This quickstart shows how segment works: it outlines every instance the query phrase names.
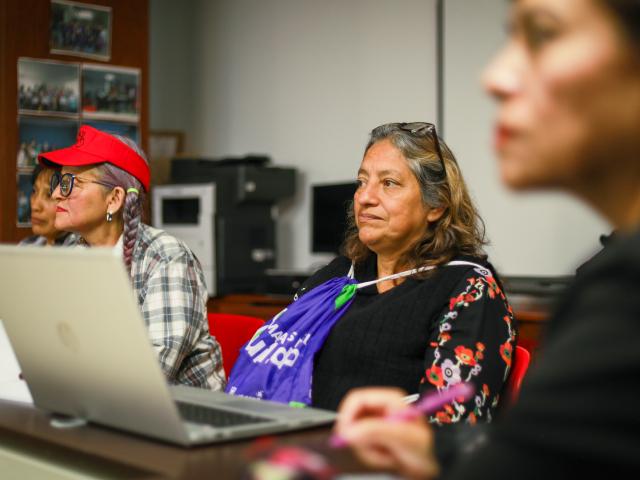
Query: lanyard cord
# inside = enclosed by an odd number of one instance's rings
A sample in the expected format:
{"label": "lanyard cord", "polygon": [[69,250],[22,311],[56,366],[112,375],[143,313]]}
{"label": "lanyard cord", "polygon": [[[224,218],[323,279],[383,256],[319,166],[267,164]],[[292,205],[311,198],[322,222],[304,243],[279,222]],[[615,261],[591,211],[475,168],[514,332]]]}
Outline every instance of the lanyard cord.
{"label": "lanyard cord", "polygon": [[[357,289],[363,288],[383,281],[390,280],[412,275],[421,272],[431,270],[437,268],[436,266],[424,266],[419,268],[406,271],[390,275],[371,281],[355,284],[349,284],[345,285],[340,293],[335,299],[334,306],[336,310],[340,308],[350,300],[355,294]],[[490,270],[483,266],[475,263],[459,260],[454,260],[442,266],[461,266],[459,265],[473,266],[475,271],[484,276],[491,276],[492,274]],[[354,265],[353,262],[347,275],[350,279],[354,279]]]}
{"label": "lanyard cord", "polygon": [[[424,266],[419,268],[405,271],[393,274],[374,280],[357,284],[356,287],[358,289],[367,287],[384,281],[391,280],[408,276],[418,273],[435,269],[437,266]],[[466,265],[475,267],[476,271],[484,276],[490,276],[491,272],[485,267],[476,263],[458,260],[445,263],[443,266],[457,266]],[[354,269],[353,263],[347,275],[353,279]]]}

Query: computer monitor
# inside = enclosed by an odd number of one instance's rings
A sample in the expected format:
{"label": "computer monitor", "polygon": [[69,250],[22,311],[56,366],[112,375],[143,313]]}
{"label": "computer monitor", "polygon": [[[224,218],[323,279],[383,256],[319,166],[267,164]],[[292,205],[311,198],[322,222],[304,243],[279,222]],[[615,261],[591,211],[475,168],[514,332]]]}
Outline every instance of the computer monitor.
{"label": "computer monitor", "polygon": [[347,182],[334,184],[312,185],[312,253],[332,253],[337,254],[343,241],[347,222],[347,209],[357,188],[357,182]]}

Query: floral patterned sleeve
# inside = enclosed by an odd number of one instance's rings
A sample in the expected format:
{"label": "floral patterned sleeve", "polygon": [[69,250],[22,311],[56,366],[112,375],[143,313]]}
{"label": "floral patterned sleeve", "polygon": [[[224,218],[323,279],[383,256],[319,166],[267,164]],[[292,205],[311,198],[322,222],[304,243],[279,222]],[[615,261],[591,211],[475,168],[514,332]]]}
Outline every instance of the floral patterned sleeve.
{"label": "floral patterned sleeve", "polygon": [[460,382],[472,382],[475,386],[475,394],[468,402],[453,401],[429,417],[430,422],[440,425],[464,421],[473,424],[479,421],[489,422],[498,403],[501,390],[510,370],[512,353],[516,344],[516,329],[512,311],[503,292],[493,276],[481,274],[472,269],[456,287],[447,307],[442,312],[438,324],[433,333],[425,357],[425,375],[421,381],[421,392],[435,389],[442,391]]}

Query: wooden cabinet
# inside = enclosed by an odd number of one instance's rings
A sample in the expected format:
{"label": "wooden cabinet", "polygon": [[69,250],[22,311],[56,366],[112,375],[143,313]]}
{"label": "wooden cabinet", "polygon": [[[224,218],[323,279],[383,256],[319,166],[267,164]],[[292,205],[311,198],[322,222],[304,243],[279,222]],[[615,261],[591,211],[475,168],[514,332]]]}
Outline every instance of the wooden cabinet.
{"label": "wooden cabinet", "polygon": [[293,296],[283,295],[240,294],[231,294],[226,296],[210,298],[207,305],[209,312],[228,313],[252,316],[268,320],[277,314],[293,300]]}

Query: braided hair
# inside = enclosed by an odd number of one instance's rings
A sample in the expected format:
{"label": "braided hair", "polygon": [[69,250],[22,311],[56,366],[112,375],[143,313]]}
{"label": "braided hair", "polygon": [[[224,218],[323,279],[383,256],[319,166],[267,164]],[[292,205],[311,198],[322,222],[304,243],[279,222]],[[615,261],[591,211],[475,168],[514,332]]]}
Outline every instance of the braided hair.
{"label": "braided hair", "polygon": [[[124,263],[130,273],[133,252],[137,238],[139,224],[140,224],[145,196],[144,189],[140,181],[130,174],[119,168],[109,163],[103,163],[98,168],[101,181],[114,185],[121,186],[126,192],[125,200],[122,214],[124,227],[123,236],[123,251]],[[146,156],[140,147],[130,138],[118,135],[112,135],[132,149],[148,163]]]}

